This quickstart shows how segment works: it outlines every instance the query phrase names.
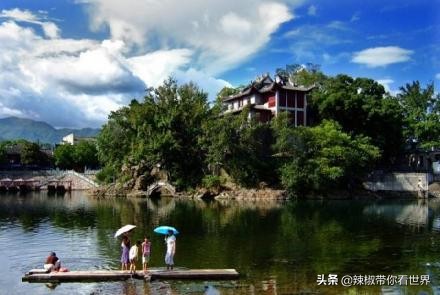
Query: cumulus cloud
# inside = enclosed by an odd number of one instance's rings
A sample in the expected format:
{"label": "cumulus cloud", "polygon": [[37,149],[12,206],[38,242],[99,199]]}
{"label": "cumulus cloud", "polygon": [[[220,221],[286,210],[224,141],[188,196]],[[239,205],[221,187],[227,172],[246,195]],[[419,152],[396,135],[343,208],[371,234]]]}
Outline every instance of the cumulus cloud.
{"label": "cumulus cloud", "polygon": [[80,0],[87,8],[91,17],[91,27],[95,31],[107,26],[113,39],[124,40],[127,44],[144,48],[161,43],[161,47],[186,48],[193,50],[192,64],[210,74],[218,74],[235,66],[251,56],[264,46],[269,40],[272,33],[276,31],[281,24],[293,18],[288,6],[280,2],[268,0],[249,0],[237,1],[233,0],[217,1],[210,1],[194,0],[182,2],[178,0],[162,1],[148,1],[128,0],[122,2],[118,0]]}
{"label": "cumulus cloud", "polygon": [[395,46],[389,46],[385,47],[378,47],[366,49],[358,52],[354,53],[352,60],[355,63],[364,64],[369,67],[383,67],[387,66],[391,64],[399,63],[408,61],[413,53],[413,51],[405,49]]}
{"label": "cumulus cloud", "polygon": [[172,50],[160,50],[140,56],[137,56],[127,59],[128,64],[135,75],[150,86],[155,87],[159,86],[170,74],[174,73],[179,69],[189,64],[193,51],[186,49],[176,49]]}
{"label": "cumulus cloud", "polygon": [[145,87],[160,85],[168,76],[173,76],[181,83],[194,81],[213,98],[222,87],[231,85],[226,81],[214,77],[218,74],[235,67],[250,57],[267,44],[272,34],[285,22],[294,18],[291,9],[303,0],[290,0],[285,3],[280,0],[207,1],[195,0],[182,2],[175,0],[164,1],[112,0],[75,0],[89,12],[91,30],[109,32],[108,40],[72,39],[61,37],[61,30],[45,11],[34,12],[18,9],[2,10],[0,14],[0,102],[0,116],[14,115],[47,121],[53,125],[71,127],[98,126],[105,121],[109,112],[127,104],[131,99],[143,96]]}
{"label": "cumulus cloud", "polygon": [[190,76],[197,82],[202,81],[201,86],[213,97],[224,86],[229,85],[226,81],[220,80],[188,67],[193,52],[187,49],[159,50],[143,55],[131,57],[126,55],[127,45],[121,40],[108,40],[100,41],[84,39],[79,40],[69,39],[46,39],[30,28],[21,26],[13,21],[9,20],[0,24],[0,95],[0,116],[17,116],[43,120],[60,127],[75,127],[98,126],[105,122],[108,113],[127,104],[131,99],[142,97],[147,86],[157,86],[170,75],[174,75],[182,82],[186,82]]}
{"label": "cumulus cloud", "polygon": [[58,126],[77,126],[98,125],[104,121],[107,114],[126,103],[131,98],[124,95],[138,91],[142,91],[144,83],[135,77],[118,57],[118,51],[112,51],[109,41],[99,42],[88,40],[79,40],[61,39],[53,40],[43,38],[30,29],[22,27],[10,20],[0,25],[0,87],[1,116],[16,115],[44,120]]}
{"label": "cumulus cloud", "polygon": [[[18,22],[22,22],[35,24],[40,25],[46,37],[51,38],[58,38],[60,30],[56,24],[52,22],[48,21],[43,21],[44,17],[40,17],[28,10],[21,10],[16,8],[11,10],[3,10],[0,14],[0,18],[4,18]],[[41,13],[44,14],[44,12]]]}

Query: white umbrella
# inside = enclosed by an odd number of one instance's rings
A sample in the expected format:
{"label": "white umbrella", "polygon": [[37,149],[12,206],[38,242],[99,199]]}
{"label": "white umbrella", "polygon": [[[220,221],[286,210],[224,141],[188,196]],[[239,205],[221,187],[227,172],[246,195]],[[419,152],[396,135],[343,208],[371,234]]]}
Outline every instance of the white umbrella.
{"label": "white umbrella", "polygon": [[117,231],[114,236],[115,238],[125,233],[130,231],[136,227],[137,226],[133,225],[127,224],[129,225],[126,225],[117,230]]}

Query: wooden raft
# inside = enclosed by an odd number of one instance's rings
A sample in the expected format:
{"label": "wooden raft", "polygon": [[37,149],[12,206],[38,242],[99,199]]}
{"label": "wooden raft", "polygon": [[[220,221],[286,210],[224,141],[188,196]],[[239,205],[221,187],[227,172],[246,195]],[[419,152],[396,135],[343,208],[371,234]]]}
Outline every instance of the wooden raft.
{"label": "wooden raft", "polygon": [[234,269],[178,269],[170,271],[159,269],[149,269],[146,275],[142,271],[138,271],[134,274],[130,274],[128,271],[110,270],[71,271],[67,272],[53,272],[49,273],[43,270],[36,269],[38,270],[31,270],[22,277],[22,281],[31,283],[38,282],[73,282],[88,281],[92,282],[99,281],[117,281],[126,280],[131,278],[151,280],[162,279],[189,279],[193,280],[197,279],[212,280],[220,280],[235,279],[239,277],[239,273]]}

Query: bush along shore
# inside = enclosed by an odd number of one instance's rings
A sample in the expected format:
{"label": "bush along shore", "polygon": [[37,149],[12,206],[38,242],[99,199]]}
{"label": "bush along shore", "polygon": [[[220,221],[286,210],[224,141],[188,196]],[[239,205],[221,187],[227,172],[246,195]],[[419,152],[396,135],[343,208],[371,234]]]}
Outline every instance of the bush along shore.
{"label": "bush along shore", "polygon": [[[101,196],[146,196],[160,190],[171,190],[174,195],[227,198],[282,198],[312,196],[322,197],[339,196],[343,198],[358,194],[363,195],[362,183],[368,173],[377,167],[391,167],[401,158],[407,142],[417,143],[417,148],[440,147],[440,112],[426,112],[427,109],[440,109],[440,95],[434,96],[433,85],[422,88],[418,82],[405,85],[397,96],[391,96],[382,86],[372,79],[344,76],[328,77],[319,71],[306,69],[299,71],[277,71],[279,77],[313,89],[307,96],[307,121],[300,124],[294,120],[289,112],[277,112],[273,118],[264,122],[251,114],[251,105],[242,106],[238,112],[225,112],[224,99],[260,87],[254,81],[250,88],[223,88],[213,106],[208,103],[207,94],[192,83],[180,85],[172,79],[166,80],[163,85],[153,89],[148,89],[143,100],[132,100],[129,105],[111,113],[97,138],[98,155],[103,168],[96,178],[106,185],[94,194]],[[165,182],[171,186],[158,185],[157,189],[150,186],[160,181]],[[434,126],[429,134],[423,131],[428,126]]]}

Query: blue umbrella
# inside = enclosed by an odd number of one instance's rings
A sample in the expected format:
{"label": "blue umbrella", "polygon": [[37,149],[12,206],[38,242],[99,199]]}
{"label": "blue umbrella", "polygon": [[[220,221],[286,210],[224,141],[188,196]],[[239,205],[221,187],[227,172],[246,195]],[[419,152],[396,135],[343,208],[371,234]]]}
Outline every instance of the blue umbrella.
{"label": "blue umbrella", "polygon": [[177,229],[173,227],[169,226],[158,226],[160,227],[156,227],[154,230],[155,233],[166,235],[168,234],[169,230],[173,231],[173,234],[177,234],[179,233]]}

